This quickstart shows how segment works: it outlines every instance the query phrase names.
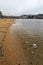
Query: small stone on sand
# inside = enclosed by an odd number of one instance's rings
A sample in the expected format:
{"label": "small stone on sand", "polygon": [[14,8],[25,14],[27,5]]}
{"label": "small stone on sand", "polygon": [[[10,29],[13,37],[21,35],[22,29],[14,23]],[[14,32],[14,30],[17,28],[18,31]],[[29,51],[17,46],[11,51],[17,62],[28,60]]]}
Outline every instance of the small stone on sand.
{"label": "small stone on sand", "polygon": [[37,44],[33,43],[32,47],[35,48],[37,48]]}

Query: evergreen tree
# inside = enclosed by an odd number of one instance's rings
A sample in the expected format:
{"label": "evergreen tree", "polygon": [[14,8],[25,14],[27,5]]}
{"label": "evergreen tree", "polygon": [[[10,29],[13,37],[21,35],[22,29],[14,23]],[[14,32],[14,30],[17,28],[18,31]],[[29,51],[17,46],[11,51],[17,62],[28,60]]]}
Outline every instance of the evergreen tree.
{"label": "evergreen tree", "polygon": [[0,10],[0,16],[2,16],[2,12]]}

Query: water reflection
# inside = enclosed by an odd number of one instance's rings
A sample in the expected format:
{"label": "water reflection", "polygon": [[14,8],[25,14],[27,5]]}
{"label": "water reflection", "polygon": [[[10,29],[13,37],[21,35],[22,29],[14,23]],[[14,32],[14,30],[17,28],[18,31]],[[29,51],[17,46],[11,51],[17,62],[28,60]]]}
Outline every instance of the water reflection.
{"label": "water reflection", "polygon": [[19,33],[30,34],[31,35],[32,34],[37,36],[37,35],[41,37],[43,37],[43,19],[17,19],[16,22],[16,24],[13,24],[12,27],[15,31],[18,31]]}

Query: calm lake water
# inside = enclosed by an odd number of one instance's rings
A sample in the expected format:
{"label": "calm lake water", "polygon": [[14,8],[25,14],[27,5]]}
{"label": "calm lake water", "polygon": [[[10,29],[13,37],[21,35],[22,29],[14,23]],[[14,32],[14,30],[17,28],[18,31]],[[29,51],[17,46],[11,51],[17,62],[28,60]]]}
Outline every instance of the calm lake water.
{"label": "calm lake water", "polygon": [[31,35],[32,34],[38,36],[43,37],[43,19],[17,19],[16,22],[16,24],[13,24],[12,28],[17,32],[20,34],[22,33],[23,34],[27,34]]}
{"label": "calm lake water", "polygon": [[[20,44],[21,43],[24,53],[25,56],[28,63],[28,65],[43,65],[43,19],[17,19],[16,22],[16,24],[13,24],[12,27],[13,33],[15,38],[16,35],[16,42],[17,40]],[[37,45],[37,49],[33,49],[32,44],[36,44]]]}

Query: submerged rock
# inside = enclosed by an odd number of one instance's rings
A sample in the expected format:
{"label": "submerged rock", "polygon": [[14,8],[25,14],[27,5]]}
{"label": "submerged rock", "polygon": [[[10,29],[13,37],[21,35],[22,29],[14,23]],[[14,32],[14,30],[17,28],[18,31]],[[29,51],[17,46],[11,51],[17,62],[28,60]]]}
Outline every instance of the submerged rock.
{"label": "submerged rock", "polygon": [[33,43],[32,47],[35,48],[37,48],[37,44]]}
{"label": "submerged rock", "polygon": [[33,54],[36,52],[32,51],[30,52]]}
{"label": "submerged rock", "polygon": [[26,41],[27,44],[30,42]]}

